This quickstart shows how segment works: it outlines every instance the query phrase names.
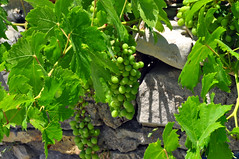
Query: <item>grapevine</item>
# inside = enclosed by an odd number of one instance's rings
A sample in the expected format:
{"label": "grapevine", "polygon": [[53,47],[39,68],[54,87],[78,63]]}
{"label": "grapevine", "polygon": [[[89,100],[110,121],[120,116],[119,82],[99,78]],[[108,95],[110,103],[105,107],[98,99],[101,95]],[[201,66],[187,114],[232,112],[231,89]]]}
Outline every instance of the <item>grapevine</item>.
{"label": "grapevine", "polygon": [[[70,122],[75,137],[74,141],[81,151],[79,158],[98,158],[99,147],[97,137],[100,132],[93,126],[89,113],[86,111],[87,103],[86,97],[90,95],[97,102],[108,103],[113,117],[125,117],[128,119],[132,119],[135,113],[135,109],[132,103],[136,96],[139,86],[138,79],[141,75],[139,70],[144,67],[144,63],[136,59],[136,43],[133,36],[134,32],[140,34],[144,31],[139,29],[139,22],[144,21],[149,28],[156,28],[160,31],[163,31],[162,22],[166,23],[168,27],[172,28],[166,14],[163,9],[167,4],[162,0],[149,2],[137,0],[132,1],[128,0],[119,1],[113,0],[97,0],[91,1],[85,0],[81,1],[77,0],[58,0],[54,1],[44,0],[39,1],[31,0],[24,0],[31,4],[33,8],[26,17],[26,22],[23,24],[14,24],[25,27],[26,31],[22,33],[22,37],[12,47],[7,43],[1,44],[0,65],[1,71],[4,70],[10,72],[8,79],[9,91],[0,88],[0,140],[9,134],[11,126],[21,125],[23,129],[27,129],[27,123],[31,124],[42,133],[46,157],[48,156],[48,146],[62,139],[62,130],[59,123],[74,116],[74,120]],[[8,25],[12,25],[7,19],[7,13],[0,7],[0,36],[7,39],[5,32]],[[152,8],[156,10],[156,14],[147,11]],[[0,0],[0,3],[8,3],[4,0]]]}

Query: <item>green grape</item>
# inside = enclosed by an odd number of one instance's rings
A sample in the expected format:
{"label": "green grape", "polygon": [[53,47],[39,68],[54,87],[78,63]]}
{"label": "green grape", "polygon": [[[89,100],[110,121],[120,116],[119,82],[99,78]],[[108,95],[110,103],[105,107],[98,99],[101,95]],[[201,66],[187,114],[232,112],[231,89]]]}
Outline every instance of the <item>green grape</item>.
{"label": "green grape", "polygon": [[182,18],[183,13],[182,12],[178,12],[176,16],[179,18]]}
{"label": "green grape", "polygon": [[96,154],[92,154],[92,159],[99,159],[98,155]]}
{"label": "green grape", "polygon": [[133,68],[132,67],[131,65],[127,65],[126,67],[125,65],[125,70],[128,71],[129,71]]}
{"label": "green grape", "polygon": [[129,79],[126,77],[124,77],[121,81],[122,84],[124,85],[128,83]]}
{"label": "green grape", "polygon": [[90,140],[88,141],[87,142],[88,147],[92,147],[93,145],[91,141]]}
{"label": "green grape", "polygon": [[83,138],[81,141],[84,145],[88,143],[86,142],[88,142],[86,138]]}
{"label": "green grape", "polygon": [[86,154],[91,154],[92,150],[92,149],[88,147],[85,151]]}
{"label": "green grape", "polygon": [[118,116],[118,111],[117,110],[113,110],[111,113],[111,116],[115,118],[116,117]]}
{"label": "green grape", "polygon": [[125,77],[129,76],[130,72],[128,71],[124,71],[122,75]]}
{"label": "green grape", "polygon": [[235,26],[233,25],[231,25],[229,26],[230,30],[235,30]]}
{"label": "green grape", "polygon": [[88,129],[91,130],[94,128],[93,124],[91,123],[88,124]]}
{"label": "green grape", "polygon": [[85,125],[84,122],[81,122],[80,124],[80,128],[84,128]]}
{"label": "green grape", "polygon": [[126,43],[125,42],[122,46],[123,49],[128,49],[128,44]]}
{"label": "green grape", "polygon": [[75,121],[70,121],[70,123],[69,123],[72,128],[76,126],[77,122]]}
{"label": "green grape", "polygon": [[221,23],[224,18],[223,16],[219,16],[217,19],[217,23],[221,24]]}
{"label": "green grape", "polygon": [[116,76],[112,76],[111,78],[111,82],[115,84],[119,82],[119,80]]}
{"label": "green grape", "polygon": [[134,115],[134,113],[127,113],[125,117],[129,120],[132,120]]}
{"label": "green grape", "polygon": [[132,103],[128,101],[125,101],[123,104],[123,105],[127,112],[133,112],[134,111],[134,107]]}
{"label": "green grape", "polygon": [[191,31],[194,36],[198,35],[197,34],[197,29],[196,28],[192,28],[192,30]]}
{"label": "green grape", "polygon": [[90,117],[86,116],[88,117],[86,117],[83,119],[87,122],[90,122],[91,121]]}
{"label": "green grape", "polygon": [[120,111],[120,115],[125,117],[127,113],[126,109],[124,109]]}
{"label": "green grape", "polygon": [[134,52],[133,51],[129,49],[128,52],[129,55],[132,55]]}
{"label": "green grape", "polygon": [[232,41],[232,37],[230,35],[226,35],[225,39],[227,43],[228,42],[231,42]]}
{"label": "green grape", "polygon": [[91,139],[91,143],[93,144],[97,144],[97,138],[93,137]]}
{"label": "green grape", "polygon": [[120,102],[124,101],[124,96],[121,94],[120,94],[116,97],[118,97],[118,101],[122,101]]}
{"label": "green grape", "polygon": [[84,145],[81,141],[80,143],[76,144],[79,149],[82,150],[84,149]]}
{"label": "green grape", "polygon": [[97,128],[94,132],[94,136],[98,136],[100,134],[100,130],[98,129]]}
{"label": "green grape", "polygon": [[139,79],[141,77],[141,73],[142,72],[138,71],[137,72],[136,78]]}
{"label": "green grape", "polygon": [[83,130],[83,134],[88,134],[89,132],[88,128],[85,127]]}
{"label": "green grape", "polygon": [[136,47],[134,46],[132,46],[130,47],[133,53],[137,52],[136,51]]}
{"label": "green grape", "polygon": [[133,64],[133,68],[137,70],[138,68],[139,70],[140,64],[136,62]]}
{"label": "green grape", "polygon": [[139,68],[143,68],[144,67],[144,63],[142,61],[138,62],[139,64]]}
{"label": "green grape", "polygon": [[182,18],[180,18],[177,23],[178,23],[179,26],[183,26],[185,22],[186,21]]}
{"label": "green grape", "polygon": [[86,158],[85,157],[85,151],[83,149],[80,153],[79,157],[82,159]]}
{"label": "green grape", "polygon": [[136,76],[137,74],[137,70],[133,69],[130,71],[130,73],[132,76]]}
{"label": "green grape", "polygon": [[124,59],[122,57],[118,57],[117,60],[118,63],[123,63]]}
{"label": "green grape", "polygon": [[91,159],[91,156],[93,155],[89,154],[85,154],[85,158],[87,159]]}
{"label": "green grape", "polygon": [[124,62],[124,65],[128,65],[130,62],[127,58]]}
{"label": "green grape", "polygon": [[179,11],[179,12],[183,12],[182,13],[189,10],[190,8],[190,6],[184,6],[180,8]]}
{"label": "green grape", "polygon": [[129,61],[134,61],[135,59],[136,58],[132,55],[131,54],[128,58]]}
{"label": "green grape", "polygon": [[98,145],[94,145],[92,148],[93,151],[99,151],[100,149]]}
{"label": "green grape", "polygon": [[128,49],[123,49],[123,54],[128,54]]}
{"label": "green grape", "polygon": [[119,93],[124,94],[126,92],[126,88],[124,86],[120,86],[119,89]]}
{"label": "green grape", "polygon": [[73,134],[74,136],[78,136],[79,134],[78,128],[75,132],[73,129]]}
{"label": "green grape", "polygon": [[93,14],[94,10],[94,6],[91,6],[90,8],[90,12],[92,12]]}
{"label": "green grape", "polygon": [[193,26],[193,21],[191,19],[190,21],[186,23],[187,28],[192,28]]}
{"label": "green grape", "polygon": [[228,19],[224,18],[221,22],[221,25],[225,27],[228,25]]}

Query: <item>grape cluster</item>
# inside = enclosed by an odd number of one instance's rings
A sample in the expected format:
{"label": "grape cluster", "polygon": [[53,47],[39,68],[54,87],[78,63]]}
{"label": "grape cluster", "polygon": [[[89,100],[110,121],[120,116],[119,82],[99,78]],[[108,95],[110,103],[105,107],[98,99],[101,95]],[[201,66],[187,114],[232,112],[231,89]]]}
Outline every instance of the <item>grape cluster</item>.
{"label": "grape cluster", "polygon": [[91,124],[91,119],[89,115],[86,112],[85,107],[89,104],[83,100],[83,98],[79,105],[75,108],[75,120],[71,121],[70,124],[70,125],[73,130],[73,135],[75,136],[74,141],[75,143],[81,151],[79,157],[82,159],[99,159],[98,155],[95,153],[100,149],[96,142],[98,142],[97,137],[100,133],[100,131],[99,129],[95,129],[92,123]]}
{"label": "grape cluster", "polygon": [[109,104],[111,112],[112,117],[125,117],[130,120],[133,118],[135,111],[132,101],[136,98],[136,95],[138,91],[139,86],[138,79],[141,75],[140,71],[138,69],[142,68],[144,65],[143,61],[137,62],[136,62],[134,54],[136,50],[135,46],[130,46],[126,43],[125,43],[121,45],[119,41],[115,41],[113,45],[113,49],[115,53],[115,59],[113,59],[120,71],[118,74],[112,72],[111,81],[109,81],[110,89],[107,96],[107,101]]}
{"label": "grape cluster", "polygon": [[[208,26],[208,31],[211,33],[217,29],[218,27],[222,27],[226,29],[226,31],[222,37],[222,41],[232,48],[237,48],[239,45],[239,37],[237,34],[237,29],[239,29],[238,21],[238,17],[233,15],[233,14],[230,7],[231,7],[227,2],[219,1],[215,1],[217,2],[212,2],[207,4],[205,8],[204,15],[206,16],[208,11],[213,8],[214,9],[216,10],[213,15],[214,16],[212,20]],[[190,21],[186,22],[185,21],[187,15],[189,11],[192,7],[194,3],[190,3],[180,8],[177,14],[178,20],[178,25],[180,26],[184,25],[189,29],[191,29],[191,33],[196,36],[197,34],[198,15],[196,12],[193,17]]]}
{"label": "grape cluster", "polygon": [[197,17],[195,17],[191,20],[189,22],[185,22],[185,20],[187,13],[190,9],[190,6],[184,6],[180,8],[177,14],[178,19],[179,17],[178,24],[180,26],[186,25],[186,26],[189,30],[190,28],[192,33],[195,37],[197,34]]}

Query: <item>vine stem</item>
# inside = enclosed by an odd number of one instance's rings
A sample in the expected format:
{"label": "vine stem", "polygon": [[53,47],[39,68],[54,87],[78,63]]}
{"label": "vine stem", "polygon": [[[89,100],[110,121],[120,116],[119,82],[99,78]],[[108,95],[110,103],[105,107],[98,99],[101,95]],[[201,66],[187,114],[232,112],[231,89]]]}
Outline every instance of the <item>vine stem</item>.
{"label": "vine stem", "polygon": [[167,159],[169,159],[169,157],[167,153],[166,149],[163,149],[164,153],[165,152]]}
{"label": "vine stem", "polygon": [[229,68],[230,68],[228,63],[223,59],[220,57],[218,53],[214,50],[207,44],[204,45],[206,46],[219,58],[220,58],[221,61]]}
{"label": "vine stem", "polygon": [[127,3],[127,0],[125,0],[125,2],[120,15],[120,20],[122,17]]}
{"label": "vine stem", "polygon": [[227,119],[231,119],[229,118],[234,117],[235,123],[235,127],[238,127],[237,114],[239,107],[239,82],[238,75],[238,71],[235,71],[235,78],[237,90],[237,96],[238,94],[237,99],[236,105],[233,111],[227,118]]}
{"label": "vine stem", "polygon": [[26,16],[26,10],[24,5],[23,0],[19,0],[21,1],[21,5],[22,5],[25,16]]}
{"label": "vine stem", "polygon": [[92,17],[91,26],[93,26],[94,22],[95,13],[96,7],[96,1],[98,0],[94,0],[94,8]]}

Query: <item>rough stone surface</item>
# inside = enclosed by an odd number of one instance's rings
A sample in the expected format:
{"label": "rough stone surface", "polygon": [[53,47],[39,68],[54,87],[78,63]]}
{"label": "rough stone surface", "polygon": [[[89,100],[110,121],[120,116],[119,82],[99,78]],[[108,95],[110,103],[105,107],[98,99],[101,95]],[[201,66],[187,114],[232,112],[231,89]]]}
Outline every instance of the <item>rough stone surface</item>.
{"label": "rough stone surface", "polygon": [[20,32],[22,32],[25,30],[21,27],[17,26],[18,31],[13,28],[12,26],[8,26],[7,30],[8,29],[6,32],[5,32],[8,39],[4,39],[2,38],[0,39],[0,43],[8,42],[8,44],[12,45],[17,42],[17,41],[21,36]]}
{"label": "rough stone surface", "polygon": [[20,145],[18,146],[13,146],[13,152],[15,156],[19,159],[30,159],[31,158],[27,152],[26,148],[24,146]]}
{"label": "rough stone surface", "polygon": [[[186,101],[187,97],[192,94],[191,91],[184,89],[178,84],[177,80],[180,73],[180,70],[171,67],[163,63],[159,63],[156,67],[149,72],[145,77],[139,88],[139,91],[137,99],[138,107],[138,113],[137,118],[138,122],[146,126],[165,126],[169,122],[174,122],[175,120],[174,114],[178,112],[178,108],[182,102]],[[196,94],[199,94],[197,90],[195,90]],[[178,127],[177,124],[174,126]]]}
{"label": "rough stone surface", "polygon": [[[151,32],[147,29],[145,31],[145,35],[141,37],[138,38],[137,43],[137,48],[136,46],[137,51],[141,52],[145,54],[150,55],[172,66],[176,68],[182,69],[185,63],[186,63],[187,57],[190,52],[194,42],[191,38],[184,35],[186,31],[182,27],[178,26],[176,21],[170,21],[173,27],[173,30],[168,29],[170,28],[165,27],[165,31],[162,33],[158,33],[157,31]],[[155,38],[157,38],[157,42],[155,45]],[[153,37],[156,36],[158,37]]]}

